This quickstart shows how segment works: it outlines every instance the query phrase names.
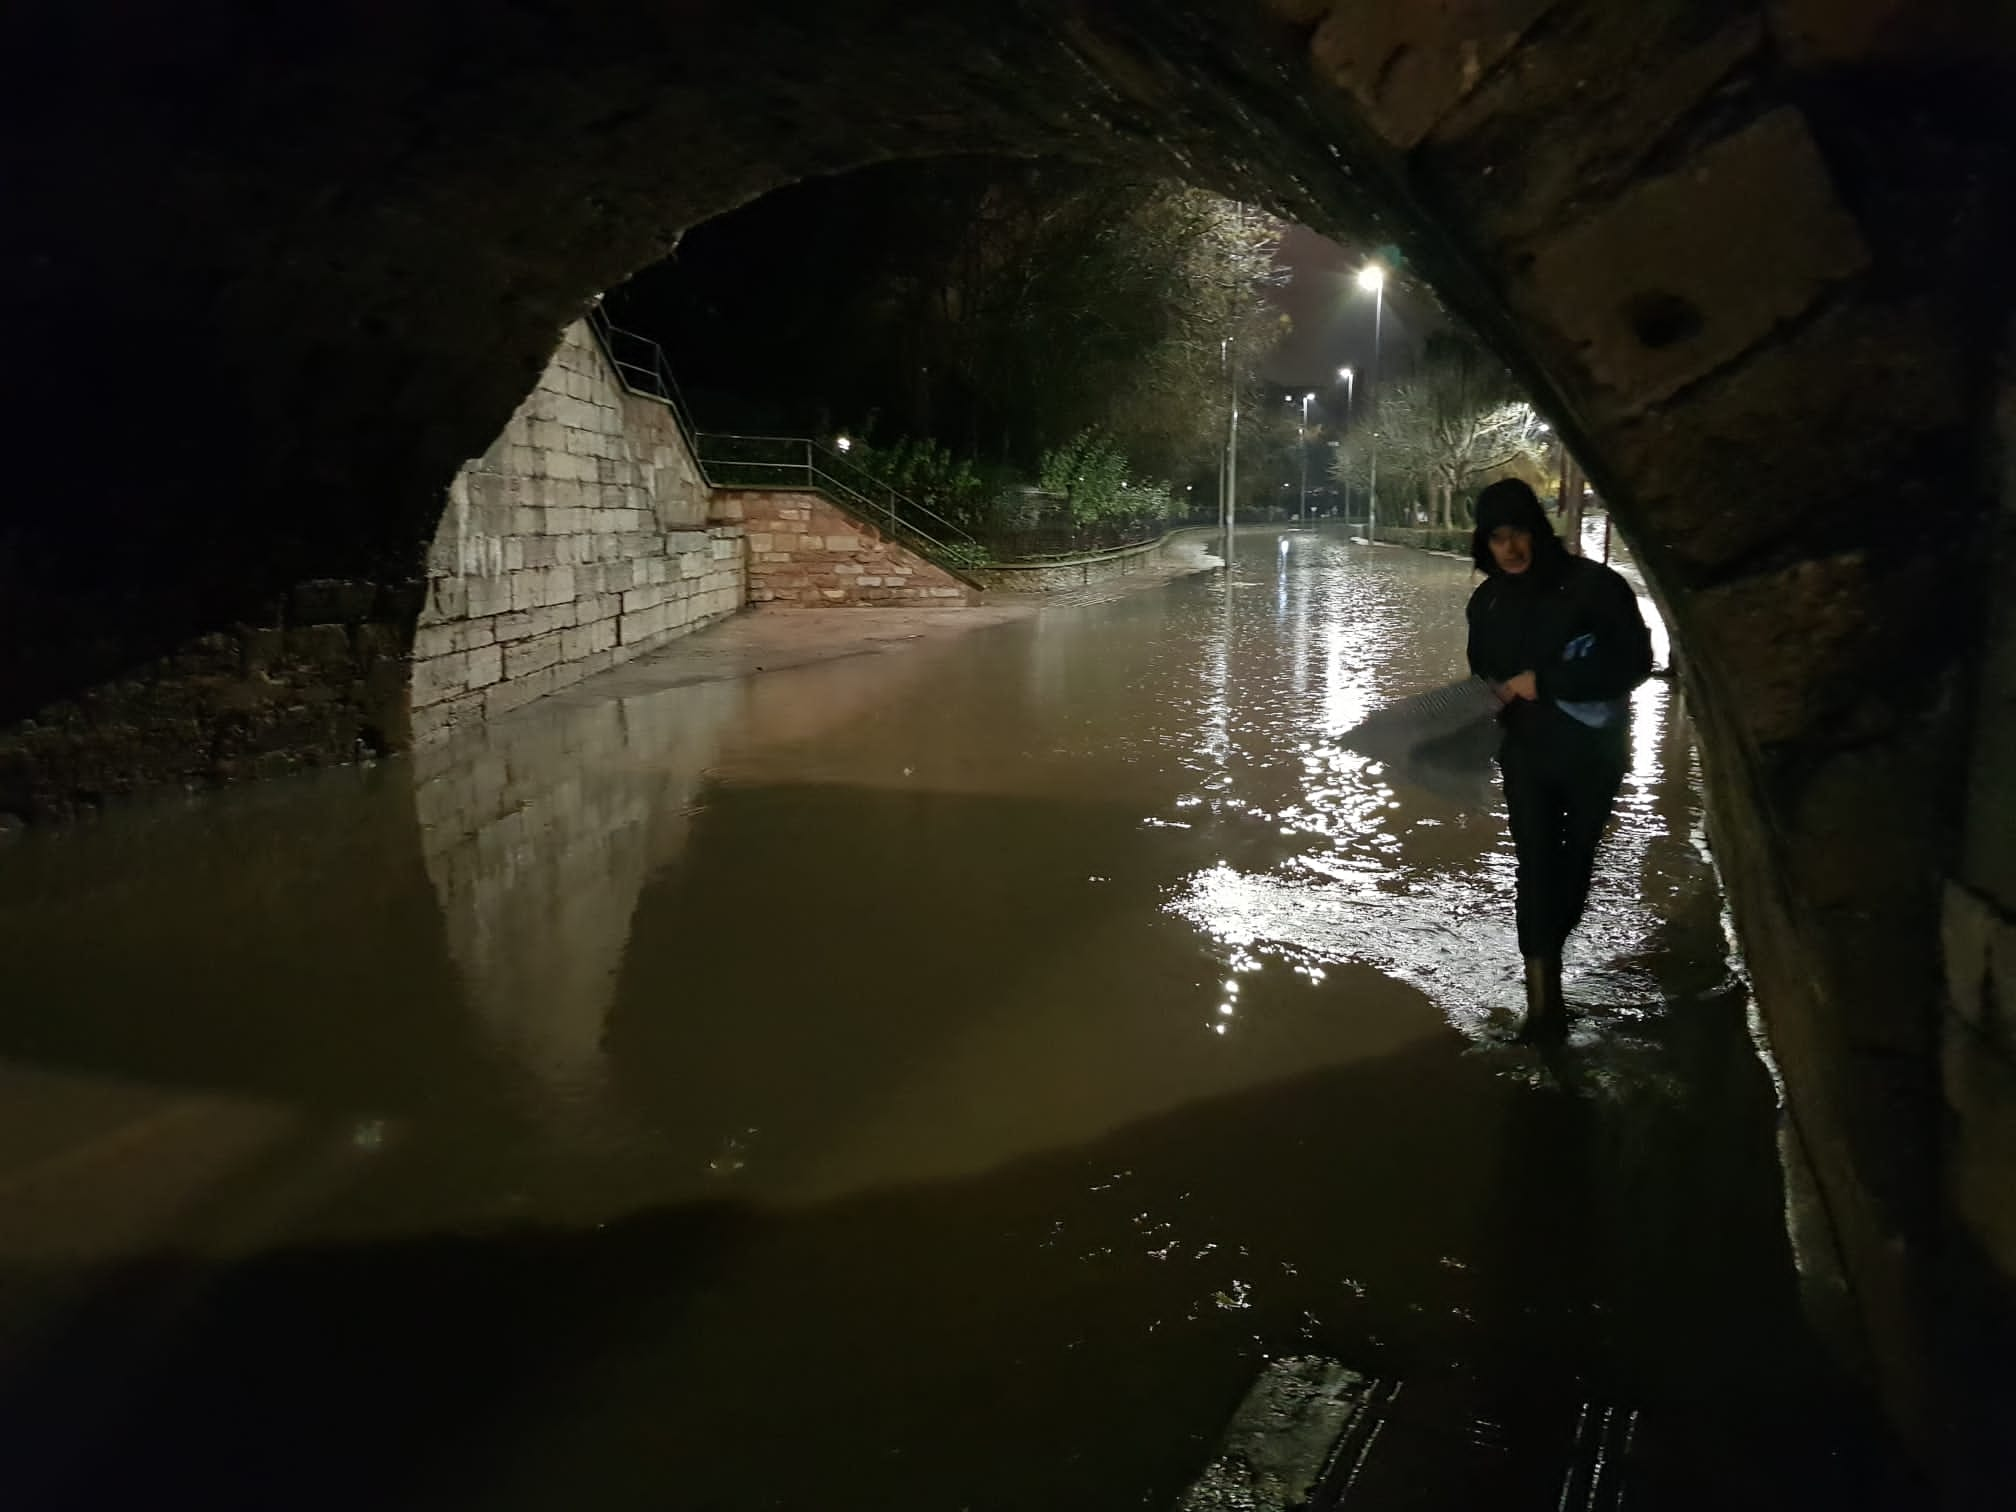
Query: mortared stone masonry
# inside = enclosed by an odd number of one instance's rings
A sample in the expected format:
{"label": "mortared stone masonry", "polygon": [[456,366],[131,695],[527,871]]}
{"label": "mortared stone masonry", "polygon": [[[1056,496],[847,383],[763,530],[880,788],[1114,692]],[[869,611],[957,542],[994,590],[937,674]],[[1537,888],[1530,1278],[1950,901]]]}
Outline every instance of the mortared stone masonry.
{"label": "mortared stone masonry", "polygon": [[422,742],[458,724],[488,719],[623,662],[737,610],[745,599],[742,528],[709,520],[712,497],[669,407],[624,389],[585,323],[571,323],[539,381],[486,452],[457,471],[428,559],[427,596],[414,637],[411,686],[412,738]]}

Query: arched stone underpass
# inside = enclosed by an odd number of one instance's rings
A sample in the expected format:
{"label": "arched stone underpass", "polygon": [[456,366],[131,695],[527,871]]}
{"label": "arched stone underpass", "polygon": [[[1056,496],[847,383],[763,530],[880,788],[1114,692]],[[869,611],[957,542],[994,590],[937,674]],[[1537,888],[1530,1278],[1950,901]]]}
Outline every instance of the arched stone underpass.
{"label": "arched stone underpass", "polygon": [[2010,565],[2011,479],[1994,427],[2016,425],[2007,375],[2010,24],[1996,6],[1883,0],[1620,4],[1589,0],[1193,0],[1189,3],[672,4],[619,0],[565,7],[473,0],[422,7],[215,4],[152,17],[90,2],[12,22],[15,57],[34,60],[5,107],[12,226],[5,286],[23,370],[15,404],[15,503],[0,523],[0,811],[53,813],[129,790],[257,775],[406,743],[405,663],[446,480],[491,441],[587,298],[665,253],[683,229],[779,184],[891,156],[986,151],[1104,158],[1261,200],[1321,231],[1392,245],[1523,371],[1638,544],[1679,633],[1714,793],[1716,846],[1790,1101],[1893,1408],[1929,1454],[1943,1429],[1936,1306],[1961,1275],[2016,1276],[2006,1203],[2016,829],[2015,628],[1988,592]]}

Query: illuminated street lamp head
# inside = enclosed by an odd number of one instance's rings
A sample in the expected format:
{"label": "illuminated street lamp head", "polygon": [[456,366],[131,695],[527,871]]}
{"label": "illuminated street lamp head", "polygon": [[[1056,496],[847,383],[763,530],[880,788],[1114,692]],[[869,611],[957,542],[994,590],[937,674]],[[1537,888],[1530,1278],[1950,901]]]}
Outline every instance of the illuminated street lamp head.
{"label": "illuminated street lamp head", "polygon": [[1357,283],[1362,290],[1373,292],[1380,290],[1385,279],[1385,272],[1380,265],[1373,263],[1363,268],[1357,276]]}
{"label": "illuminated street lamp head", "polygon": [[835,439],[837,448],[843,454],[851,450],[852,443],[851,438],[845,435],[841,435]]}
{"label": "illuminated street lamp head", "polygon": [[1304,405],[1316,401],[1317,396],[1313,391],[1305,394],[1303,401]]}
{"label": "illuminated street lamp head", "polygon": [[1339,380],[1348,383],[1352,381],[1354,376],[1354,371],[1352,367],[1348,366],[1338,368],[1338,376]]}

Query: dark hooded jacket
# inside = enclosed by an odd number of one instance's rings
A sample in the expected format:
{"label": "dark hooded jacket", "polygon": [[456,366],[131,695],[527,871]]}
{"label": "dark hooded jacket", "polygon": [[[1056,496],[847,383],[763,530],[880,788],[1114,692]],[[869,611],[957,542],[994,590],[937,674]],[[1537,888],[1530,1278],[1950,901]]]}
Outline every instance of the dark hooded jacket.
{"label": "dark hooded jacket", "polygon": [[[1543,721],[1558,728],[1563,717],[1587,729],[1621,727],[1625,698],[1651,671],[1651,641],[1631,586],[1610,567],[1568,554],[1529,487],[1511,480],[1488,487],[1479,498],[1472,559],[1487,574],[1468,604],[1468,661],[1473,673],[1499,683],[1529,669],[1536,674],[1538,702],[1515,701],[1504,711],[1508,735],[1513,737]],[[1535,557],[1527,571],[1513,576],[1498,570],[1488,547],[1492,532],[1508,523],[1530,532]]]}

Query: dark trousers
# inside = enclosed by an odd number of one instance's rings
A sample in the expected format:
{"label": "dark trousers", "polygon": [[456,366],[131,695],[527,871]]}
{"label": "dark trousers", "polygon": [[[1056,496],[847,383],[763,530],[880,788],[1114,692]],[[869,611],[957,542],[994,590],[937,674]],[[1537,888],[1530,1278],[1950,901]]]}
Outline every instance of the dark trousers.
{"label": "dark trousers", "polygon": [[1593,730],[1549,706],[1522,711],[1520,724],[1509,730],[1498,754],[1517,861],[1517,931],[1522,957],[1558,961],[1566,939],[1580,921],[1592,878],[1596,853],[1627,765],[1625,732],[1621,727]]}

